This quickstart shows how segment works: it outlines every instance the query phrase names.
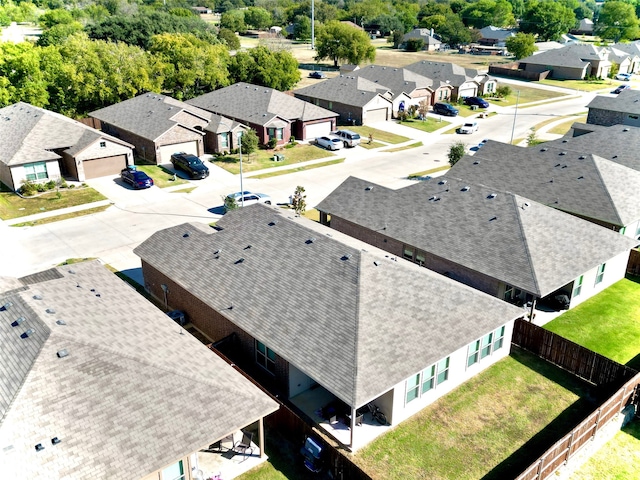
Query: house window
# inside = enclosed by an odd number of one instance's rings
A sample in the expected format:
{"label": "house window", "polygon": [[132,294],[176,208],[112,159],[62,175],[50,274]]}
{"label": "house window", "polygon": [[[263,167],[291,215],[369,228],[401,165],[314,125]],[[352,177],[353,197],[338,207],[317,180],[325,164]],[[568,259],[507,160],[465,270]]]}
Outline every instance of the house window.
{"label": "house window", "polygon": [[505,331],[506,329],[504,325],[496,330],[494,334],[493,351],[495,351],[503,347]]}
{"label": "house window", "polygon": [[329,101],[328,104],[328,109],[331,110],[333,109],[332,102],[333,101]]}
{"label": "house window", "polygon": [[449,365],[450,357],[446,357],[446,358],[437,363],[437,385],[439,385],[447,380],[448,380]]}
{"label": "house window", "polygon": [[411,260],[413,260],[414,256],[414,249],[413,247],[405,246],[403,249],[403,254],[404,258]]}
{"label": "house window", "polygon": [[620,230],[619,232],[623,235],[626,233],[626,226],[623,226]]}
{"label": "house window", "polygon": [[513,286],[506,284],[505,287],[504,300],[511,300],[513,295]]}
{"label": "house window", "polygon": [[229,146],[229,133],[225,132],[220,134],[220,147],[224,148],[228,148]]}
{"label": "house window", "polygon": [[493,333],[489,333],[482,338],[480,348],[481,346],[481,351],[480,355],[481,359],[485,358],[490,355],[492,351],[492,347]]}
{"label": "house window", "polygon": [[433,365],[426,369],[422,373],[422,393],[425,393],[434,388],[435,384],[435,379],[436,367],[437,366]]}
{"label": "house window", "polygon": [[606,263],[602,263],[598,268],[598,269],[595,282],[596,285],[602,282],[604,274]]}
{"label": "house window", "polygon": [[184,468],[182,460],[181,460],[176,463],[162,470],[161,479],[164,480],[185,480],[186,477],[184,472]]}
{"label": "house window", "polygon": [[25,176],[27,180],[32,181],[40,180],[49,178],[48,176],[47,167],[45,162],[36,162],[38,163],[25,164],[24,166]]}
{"label": "house window", "polygon": [[582,274],[574,284],[573,295],[573,297],[576,297],[580,295],[583,281],[583,276]]}
{"label": "house window", "polygon": [[418,375],[413,376],[406,381],[406,403],[408,403],[420,397],[419,396],[420,378],[420,374],[416,374]]}
{"label": "house window", "polygon": [[425,262],[425,252],[417,250],[416,253],[415,262],[419,264],[421,266],[423,266]]}
{"label": "house window", "polygon": [[267,133],[270,139],[276,138],[278,140],[282,140],[283,138],[283,129],[281,128],[267,128]]}
{"label": "house window", "polygon": [[105,141],[101,141],[99,144],[99,147],[102,148],[106,148],[106,143]]}
{"label": "house window", "polygon": [[275,360],[276,356],[274,352],[262,343],[256,340],[256,363],[271,373],[275,374]]}
{"label": "house window", "polygon": [[469,367],[479,361],[480,340],[476,340],[469,345],[468,350],[468,359],[467,366]]}

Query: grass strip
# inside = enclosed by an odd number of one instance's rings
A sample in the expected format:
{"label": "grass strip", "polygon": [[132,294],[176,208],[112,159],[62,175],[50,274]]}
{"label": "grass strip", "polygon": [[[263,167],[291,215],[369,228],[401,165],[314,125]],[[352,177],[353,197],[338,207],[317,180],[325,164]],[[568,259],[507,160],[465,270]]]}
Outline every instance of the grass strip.
{"label": "grass strip", "polygon": [[313,169],[336,164],[343,163],[345,159],[341,157],[341,159],[332,160],[328,161],[305,166],[298,167],[289,169],[283,169],[268,173],[256,175],[252,175],[251,178],[263,179],[302,171]]}
{"label": "grass strip", "polygon": [[14,227],[37,226],[64,220],[77,217],[99,213],[105,210],[111,206],[109,204],[104,206],[96,207],[82,210],[65,214],[52,216],[36,220],[25,222],[17,223],[10,226]]}

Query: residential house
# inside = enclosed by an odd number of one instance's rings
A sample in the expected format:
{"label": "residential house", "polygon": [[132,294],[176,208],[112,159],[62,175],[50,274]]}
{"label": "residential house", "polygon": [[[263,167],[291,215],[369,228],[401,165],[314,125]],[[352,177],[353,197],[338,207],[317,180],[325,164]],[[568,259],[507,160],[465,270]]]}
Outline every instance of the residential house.
{"label": "residential house", "polygon": [[621,51],[627,54],[631,57],[631,65],[627,72],[620,72],[623,73],[637,73],[640,69],[640,43],[638,41],[630,43],[618,43],[611,46],[609,48]]}
{"label": "residential house", "polygon": [[625,276],[630,251],[638,242],[520,196],[448,176],[431,178],[401,189],[393,190],[353,177],[346,180],[317,206],[322,221],[337,230],[489,294],[520,305],[539,302],[547,303],[557,295],[566,294],[575,306]]}
{"label": "residential house", "polygon": [[[95,261],[59,267],[18,279],[0,278],[0,375],[0,463],[3,478],[57,479],[85,478],[167,480],[201,478],[203,454],[200,450],[242,428],[257,426],[259,442],[264,447],[263,417],[277,410],[278,404],[111,272]],[[249,464],[264,455],[258,447]]]}
{"label": "residential house", "polygon": [[[392,119],[394,96],[390,89],[386,86],[367,79],[358,75],[362,68],[350,75],[342,75],[293,91],[295,97],[304,101],[332,111],[338,114],[342,123],[367,125]],[[396,99],[398,103],[404,100],[408,104],[410,97],[402,92]]]}
{"label": "residential house", "polygon": [[570,33],[577,35],[593,35],[593,31],[594,25],[593,20],[586,18],[584,18],[579,21],[577,28],[571,30]]}
{"label": "residential house", "polygon": [[65,178],[80,181],[117,173],[133,162],[133,145],[64,116],[23,102],[19,102],[0,109],[0,142],[2,146],[0,153],[0,181],[13,190],[18,190],[25,181],[40,183]]}
{"label": "residential house", "polygon": [[200,6],[193,6],[192,8],[191,6],[191,10],[199,15],[213,14],[214,13],[212,9],[208,7]]}
{"label": "residential house", "polygon": [[[258,204],[229,212],[217,224],[217,230],[188,223],[157,232],[134,250],[141,257],[144,276],[150,293],[189,313],[192,322],[222,348],[229,343],[229,354],[235,362],[278,394],[306,411],[325,431],[353,450],[361,446],[387,428],[371,424],[369,415],[359,419],[359,409],[371,402],[381,409],[391,425],[396,425],[491,364],[508,355],[513,322],[523,314],[523,310],[314,222],[281,209]],[[175,255],[176,251],[188,251],[190,255]]]}
{"label": "residential house", "polygon": [[466,97],[489,94],[495,92],[497,87],[497,80],[487,74],[481,73],[477,70],[463,67],[452,63],[439,62],[423,60],[406,66],[405,68],[431,79],[449,84],[453,87],[452,96],[453,100]]}
{"label": "residential house", "polygon": [[515,36],[515,32],[513,30],[492,26],[487,26],[479,30],[480,36],[478,41],[479,45],[502,47],[506,46],[506,40],[511,37]]}
{"label": "residential house", "polygon": [[317,106],[271,88],[241,82],[191,99],[187,103],[210,112],[230,118],[247,125],[255,130],[262,144],[268,144],[270,139],[276,139],[278,144],[288,144],[292,136],[300,140],[305,140],[328,134],[336,128],[336,113]]}
{"label": "residential house", "polygon": [[149,92],[90,113],[90,116],[100,121],[102,130],[116,137],[126,140],[136,146],[136,153],[139,157],[157,164],[170,163],[171,153],[184,152],[199,156],[205,153],[225,152],[237,147],[237,136],[249,127],[232,120],[174,99],[165,95]]}
{"label": "residential house", "polygon": [[626,52],[613,47],[608,47],[609,55],[609,59],[612,63],[612,67],[615,67],[618,73],[636,73],[640,59],[637,55],[631,55]]}
{"label": "residential house", "polygon": [[640,126],[640,91],[630,89],[626,89],[616,96],[604,95],[597,95],[587,106],[588,110],[587,123],[596,125],[611,126],[619,124],[633,126],[637,127]]}
{"label": "residential house", "polygon": [[632,235],[640,225],[640,191],[637,187],[640,181],[640,171],[592,153],[588,150],[572,149],[569,139],[559,143],[547,143],[531,148],[519,147],[490,140],[472,156],[465,156],[451,168],[449,173],[453,176],[490,186],[497,189],[511,192],[611,229]]}
{"label": "residential house", "polygon": [[439,39],[435,37],[433,29],[416,28],[403,36],[403,43],[405,43],[411,39],[419,39],[423,40],[424,45],[422,50],[431,51],[436,51],[440,49],[442,43]]}
{"label": "residential house", "polygon": [[586,44],[569,44],[561,48],[541,52],[525,58],[519,61],[519,68],[527,72],[540,73],[546,71],[551,71],[550,78],[579,80],[588,77],[607,78],[611,67],[611,62],[609,58],[609,49]]}

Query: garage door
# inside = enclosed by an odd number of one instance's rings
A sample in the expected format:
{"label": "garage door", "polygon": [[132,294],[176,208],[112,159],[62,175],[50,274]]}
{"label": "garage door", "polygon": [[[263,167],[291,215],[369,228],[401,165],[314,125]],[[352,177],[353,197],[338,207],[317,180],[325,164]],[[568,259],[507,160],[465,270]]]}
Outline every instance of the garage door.
{"label": "garage door", "polygon": [[160,158],[156,159],[158,164],[163,164],[170,163],[170,158],[173,153],[182,152],[192,154],[198,156],[198,150],[196,141],[186,142],[161,146],[159,150]]}
{"label": "garage door", "polygon": [[96,178],[109,175],[119,174],[121,170],[127,166],[127,160],[126,155],[117,155],[119,156],[106,157],[83,161],[83,166],[85,174],[85,178],[88,179]]}
{"label": "garage door", "polygon": [[468,88],[459,91],[458,96],[460,98],[475,96],[476,96],[476,90],[472,88]]}
{"label": "garage door", "polygon": [[387,121],[388,108],[384,108],[382,109],[376,109],[367,111],[366,114],[364,123],[367,124],[382,122]]}
{"label": "garage door", "polygon": [[328,135],[331,131],[331,122],[321,122],[323,123],[308,124],[305,128],[305,136],[304,140],[316,138],[322,136]]}

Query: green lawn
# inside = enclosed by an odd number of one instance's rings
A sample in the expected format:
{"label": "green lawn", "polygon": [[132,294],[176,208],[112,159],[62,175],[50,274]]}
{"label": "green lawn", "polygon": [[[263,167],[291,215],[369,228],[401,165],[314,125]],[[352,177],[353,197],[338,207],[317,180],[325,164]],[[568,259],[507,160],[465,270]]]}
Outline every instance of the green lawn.
{"label": "green lawn", "polygon": [[59,215],[45,217],[40,219],[31,221],[13,224],[11,226],[15,227],[34,226],[46,224],[64,220],[71,218],[75,218],[79,216],[89,215],[102,212],[103,211],[110,207],[110,205],[103,206],[80,210],[80,211]]}
{"label": "green lawn", "polygon": [[499,106],[510,106],[515,105],[517,100],[519,105],[534,102],[547,100],[567,96],[567,94],[525,86],[512,86],[512,93],[505,98],[501,99],[491,98],[486,98],[489,102]]}
{"label": "green lawn", "polygon": [[56,210],[68,207],[86,204],[107,199],[97,191],[89,187],[82,187],[73,189],[66,188],[62,189],[58,192],[54,191],[47,192],[31,198],[23,198],[12,192],[0,191],[0,218],[4,220],[11,219],[43,212]]}
{"label": "green lawn", "polygon": [[322,167],[337,164],[345,162],[343,157],[339,159],[331,160],[325,162],[315,163],[310,165],[298,167],[290,169],[285,169],[273,171],[269,173],[254,175],[251,176],[251,178],[258,179],[268,178],[276,176],[288,174]]}
{"label": "green lawn", "polygon": [[[336,155],[314,145],[303,145],[301,144],[291,148],[282,149],[276,153],[284,154],[285,160],[278,162],[273,161],[274,150],[259,150],[249,155],[243,154],[243,173],[260,170],[267,168],[284,166],[327,157],[334,157]],[[234,174],[238,174],[240,171],[239,154],[215,157],[210,161],[214,164]]]}
{"label": "green lawn", "polygon": [[588,401],[590,387],[566,372],[527,353],[516,349],[511,355],[470,380],[354,454],[354,460],[374,478],[395,479],[498,479],[513,478],[543,453],[551,445],[578,423],[595,406]]}
{"label": "green lawn", "polygon": [[373,140],[393,144],[403,143],[410,140],[410,138],[395,134],[386,131],[380,130],[367,126],[348,126],[349,130],[355,131],[361,135],[361,144],[367,144],[370,133],[373,137]]}
{"label": "green lawn", "polygon": [[640,277],[633,279],[624,279],[546,324],[545,328],[622,364],[626,364],[635,369],[640,371]]}
{"label": "green lawn", "polygon": [[431,117],[427,117],[425,120],[411,119],[401,122],[401,125],[407,126],[430,133],[450,125],[450,122],[445,121]]}
{"label": "green lawn", "polygon": [[570,119],[555,126],[548,130],[548,133],[564,135],[564,134],[568,133],[572,126],[576,122],[582,122],[582,123],[586,122],[587,115],[582,116],[576,116]]}
{"label": "green lawn", "polygon": [[539,82],[540,84],[544,84],[572,89],[583,91],[587,91],[608,90],[617,86],[621,82],[614,82],[610,79],[592,81],[582,80],[570,80],[546,79]]}
{"label": "green lawn", "polygon": [[174,186],[188,183],[188,181],[180,178],[170,171],[159,165],[136,165],[137,169],[144,172],[153,179],[154,185],[160,188],[164,188],[170,186]]}
{"label": "green lawn", "polygon": [[418,142],[403,146],[387,149],[381,151],[383,152],[387,152],[389,153],[411,149],[423,146],[423,142],[419,141]]}
{"label": "green lawn", "polygon": [[636,419],[627,425],[589,459],[581,468],[577,469],[569,479],[573,480],[637,480],[640,476],[640,420]]}
{"label": "green lawn", "polygon": [[449,164],[448,163],[445,165],[420,172],[416,172],[408,175],[408,179],[418,179],[432,174],[433,173],[438,173],[436,172],[447,170],[451,168]]}

